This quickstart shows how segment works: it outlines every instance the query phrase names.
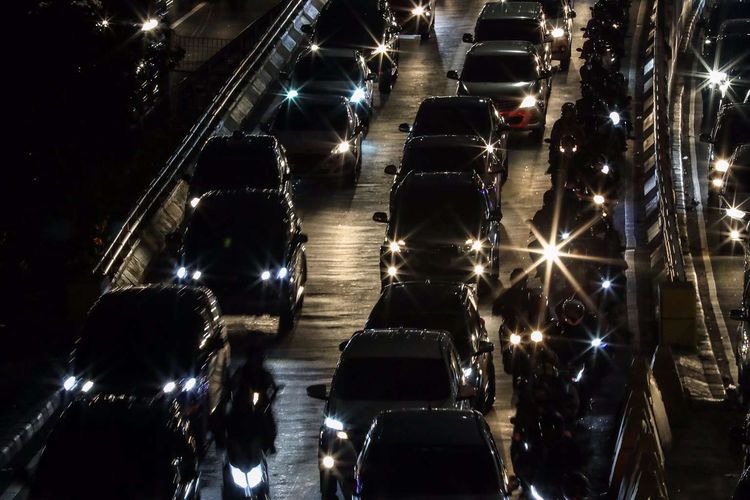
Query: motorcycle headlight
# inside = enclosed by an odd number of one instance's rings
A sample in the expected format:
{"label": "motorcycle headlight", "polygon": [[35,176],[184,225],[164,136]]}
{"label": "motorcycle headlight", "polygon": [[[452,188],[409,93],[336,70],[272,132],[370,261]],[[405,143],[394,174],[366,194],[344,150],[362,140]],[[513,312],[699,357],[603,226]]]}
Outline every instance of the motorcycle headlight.
{"label": "motorcycle headlight", "polygon": [[559,38],[563,37],[565,33],[563,29],[558,27],[559,28],[554,28],[551,32],[552,37],[555,38]]}
{"label": "motorcycle headlight", "polygon": [[289,99],[293,99],[297,97],[298,97],[299,93],[296,89],[291,89],[287,91],[286,97]]}
{"label": "motorcycle headlight", "polygon": [[746,212],[739,209],[735,207],[730,207],[730,208],[726,210],[726,214],[731,218],[737,220],[741,220],[745,218]]}
{"label": "motorcycle headlight", "polygon": [[521,342],[521,337],[520,335],[516,333],[512,333],[510,336],[510,343],[513,345],[519,345]]}
{"label": "motorcycle headlight", "polygon": [[362,101],[366,98],[365,90],[361,88],[357,88],[353,93],[349,100],[353,103],[358,103]]}
{"label": "motorcycle headlight", "polygon": [[182,266],[177,269],[176,274],[177,278],[182,279],[186,277],[187,275],[187,269],[184,267]]}
{"label": "motorcycle headlight", "polygon": [[606,201],[603,195],[599,194],[597,194],[593,196],[593,200],[596,205],[603,205],[605,202]]}
{"label": "motorcycle headlight", "polygon": [[602,174],[608,175],[610,172],[610,166],[607,164],[603,164],[600,170]]}
{"label": "motorcycle headlight", "polygon": [[715,163],[715,168],[718,172],[722,172],[723,173],[728,171],[729,167],[730,166],[728,161],[724,159],[717,159]]}
{"label": "motorcycle headlight", "polygon": [[264,270],[261,274],[261,280],[265,281],[269,280],[271,276],[271,272],[268,270]]}
{"label": "motorcycle headlight", "polygon": [[609,117],[611,121],[614,125],[618,125],[620,123],[621,119],[620,115],[617,111],[613,111],[609,113]]}
{"label": "motorcycle headlight", "polygon": [[726,80],[727,76],[725,72],[713,70],[709,72],[709,76],[708,81],[710,85],[716,85],[720,84]]}
{"label": "motorcycle headlight", "polygon": [[332,153],[335,154],[344,154],[350,151],[351,147],[350,143],[347,141],[341,141],[337,146],[333,148]]}
{"label": "motorcycle headlight", "polygon": [[424,7],[420,6],[419,6],[412,8],[411,13],[415,16],[421,16],[425,14],[425,10]]}
{"label": "motorcycle headlight", "polygon": [[537,104],[537,100],[536,97],[529,95],[531,96],[526,96],[522,101],[519,107],[522,108],[529,108],[533,107]]}
{"label": "motorcycle headlight", "polygon": [[249,472],[245,473],[240,469],[231,464],[229,464],[231,476],[235,484],[239,487],[244,489],[247,488],[255,488],[263,481],[263,475],[262,467],[260,464],[252,468]]}

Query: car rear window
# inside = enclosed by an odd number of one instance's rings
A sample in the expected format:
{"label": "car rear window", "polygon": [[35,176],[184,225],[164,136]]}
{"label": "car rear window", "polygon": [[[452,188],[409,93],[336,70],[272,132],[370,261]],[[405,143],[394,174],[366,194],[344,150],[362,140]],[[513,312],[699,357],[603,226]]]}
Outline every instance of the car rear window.
{"label": "car rear window", "polygon": [[354,56],[346,58],[344,57],[329,57],[317,56],[314,52],[312,55],[302,59],[295,64],[294,71],[294,76],[296,80],[305,81],[309,80],[328,81],[359,81],[361,74],[360,68],[358,63]]}
{"label": "car rear window", "polygon": [[439,146],[431,147],[407,147],[402,162],[402,175],[410,171],[429,172],[459,172],[474,171],[480,174],[484,173],[487,160],[487,152],[484,147],[463,145],[452,147]]}
{"label": "car rear window", "polygon": [[450,105],[439,103],[423,104],[419,109],[412,132],[412,136],[444,135],[486,135],[492,130],[492,123],[486,105],[463,103],[458,103]]}
{"label": "car rear window", "polygon": [[348,117],[347,108],[343,105],[314,105],[316,104],[290,102],[289,104],[281,107],[275,119],[274,127],[279,130],[296,131],[314,130],[312,131],[334,131],[341,132],[345,131],[348,125]]}
{"label": "car rear window", "polygon": [[476,28],[476,42],[499,40],[515,40],[526,41],[535,44],[542,43],[542,30],[537,21],[532,19],[527,20],[525,19],[483,19],[478,22]]}
{"label": "car rear window", "polygon": [[440,401],[448,399],[450,395],[450,385],[447,367],[443,359],[436,358],[380,357],[344,357],[337,370],[333,390],[336,397],[346,400],[385,401]]}
{"label": "car rear window", "polygon": [[462,72],[461,79],[466,82],[486,82],[509,83],[535,80],[538,76],[537,65],[533,57],[526,54],[520,55],[484,56],[471,55],[466,58]]}
{"label": "car rear window", "polygon": [[243,188],[270,189],[278,189],[281,182],[276,154],[274,150],[270,148],[233,146],[223,147],[207,148],[201,155],[193,178],[192,184],[203,192],[211,190],[225,190]]}

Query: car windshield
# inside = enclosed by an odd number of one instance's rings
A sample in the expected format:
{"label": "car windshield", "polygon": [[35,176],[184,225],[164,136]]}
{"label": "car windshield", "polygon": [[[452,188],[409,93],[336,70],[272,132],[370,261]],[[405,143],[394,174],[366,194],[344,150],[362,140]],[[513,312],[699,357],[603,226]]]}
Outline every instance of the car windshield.
{"label": "car windshield", "polygon": [[385,33],[385,19],[381,10],[382,2],[378,0],[335,0],[321,13],[316,26],[316,35],[318,43],[327,47],[347,47],[365,49],[374,48],[383,41],[379,38]]}
{"label": "car windshield", "polygon": [[204,334],[205,323],[195,308],[171,295],[155,296],[147,300],[106,296],[100,300],[87,319],[75,352],[75,371],[91,370],[97,384],[113,389],[127,389],[128,393],[144,391],[150,392],[171,378],[187,376],[193,371],[200,340]]}
{"label": "car windshield", "polygon": [[294,79],[299,82],[304,82],[312,80],[317,81],[343,81],[358,82],[361,77],[361,73],[359,65],[354,56],[348,57],[330,57],[318,56],[314,54],[301,60],[296,63],[294,69]]}
{"label": "car windshield", "polygon": [[473,104],[465,103],[451,106],[437,103],[424,104],[420,107],[411,133],[413,137],[435,135],[479,135],[484,136],[490,132],[492,124],[486,104]]}
{"label": "car windshield", "polygon": [[471,495],[498,495],[501,490],[498,470],[488,446],[476,445],[456,445],[444,446],[429,444],[409,444],[373,442],[368,448],[361,469],[362,499],[415,497],[424,498],[452,495],[459,497]]}
{"label": "car windshield", "polygon": [[488,153],[484,147],[465,145],[450,147],[429,145],[431,147],[407,147],[402,160],[401,173],[405,175],[408,171],[431,172],[454,172],[475,171],[480,174],[485,172]]}
{"label": "car windshield", "polygon": [[333,106],[329,105],[315,105],[307,103],[298,104],[290,101],[290,103],[281,107],[275,118],[274,124],[274,128],[281,131],[328,131],[341,133],[345,131],[348,125],[348,118],[347,108],[341,104]]}
{"label": "car windshield", "polygon": [[402,328],[425,329],[435,331],[445,331],[450,333],[453,341],[462,358],[469,354],[471,350],[468,327],[463,311],[454,311],[419,308],[422,304],[415,301],[409,303],[405,308],[389,302],[376,306],[367,322],[367,328],[377,329]]}
{"label": "car windshield", "polygon": [[483,56],[470,55],[466,58],[462,72],[461,79],[466,82],[490,82],[507,83],[531,81],[538,78],[537,66],[533,57],[526,54],[519,55]]}
{"label": "car windshield", "polygon": [[446,365],[443,359],[430,358],[386,357],[344,357],[337,369],[333,387],[334,396],[343,400],[384,401],[440,401],[448,399],[450,395],[449,377]]}
{"label": "car windshield", "polygon": [[242,187],[262,189],[278,189],[281,183],[276,153],[272,147],[255,147],[248,145],[226,146],[207,147],[200,157],[191,184],[203,192],[214,190],[236,189]]}
{"label": "car windshield", "polygon": [[481,223],[482,205],[481,196],[472,185],[470,189],[457,189],[451,185],[431,185],[414,189],[398,198],[394,206],[393,219],[389,227],[392,239],[405,239],[408,245],[410,241],[450,243],[463,242],[468,238],[479,233]]}
{"label": "car windshield", "polygon": [[740,144],[750,143],[750,127],[748,122],[750,118],[731,117],[721,121],[716,131],[715,138],[715,147],[717,156],[728,157],[734,150]]}
{"label": "car windshield", "polygon": [[517,40],[530,42],[535,44],[542,43],[543,37],[542,31],[538,23],[532,19],[527,20],[515,19],[486,19],[478,22],[476,29],[476,42],[499,40]]}

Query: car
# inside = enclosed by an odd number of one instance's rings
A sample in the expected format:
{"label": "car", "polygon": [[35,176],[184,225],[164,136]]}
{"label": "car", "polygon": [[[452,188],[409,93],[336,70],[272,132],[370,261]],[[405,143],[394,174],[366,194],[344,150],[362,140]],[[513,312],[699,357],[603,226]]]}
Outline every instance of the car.
{"label": "car", "polygon": [[495,145],[488,145],[477,135],[441,135],[414,137],[406,141],[400,166],[386,165],[385,173],[394,176],[394,187],[410,172],[475,172],[481,177],[491,195],[492,207],[499,207],[501,203],[501,192],[508,175],[507,133],[503,132]]}
{"label": "car", "polygon": [[731,498],[731,500],[742,500],[750,498],[750,466],[748,466],[741,475]]}
{"label": "car", "polygon": [[717,115],[724,106],[738,103],[742,103],[750,87],[750,53],[746,50],[750,40],[750,19],[738,19],[723,22],[716,38],[714,57],[708,63],[710,68],[706,81],[701,90],[703,101],[703,112],[701,124],[702,131],[708,131],[714,126]]}
{"label": "car", "polygon": [[276,189],[292,195],[291,173],[284,149],[275,137],[267,135],[250,135],[242,131],[236,131],[228,136],[216,136],[209,139],[201,151],[193,173],[184,176],[189,185],[189,193],[187,199],[193,209],[202,195],[209,191],[218,190],[229,190],[245,188],[262,189]]}
{"label": "car", "polygon": [[507,150],[507,132],[508,128],[504,120],[489,98],[470,96],[433,96],[425,99],[421,102],[414,120],[413,124],[403,123],[399,124],[399,131],[408,133],[407,142],[415,137],[457,135],[474,135],[482,139],[486,145],[491,145],[496,150]]}
{"label": "car", "polygon": [[705,15],[699,18],[696,24],[699,28],[703,28],[702,40],[701,45],[703,58],[708,61],[714,59],[714,50],[721,25],[728,20],[750,18],[750,2],[746,0],[722,0],[713,2],[711,6],[705,9]]}
{"label": "car", "polygon": [[541,139],[546,125],[547,106],[551,91],[551,69],[544,64],[543,57],[531,43],[519,41],[493,41],[476,43],[467,53],[460,76],[454,69],[447,72],[448,79],[458,80],[456,95],[476,95],[490,98],[511,129],[531,130],[534,139]]}
{"label": "car", "polygon": [[717,117],[716,121],[710,134],[702,133],[699,140],[709,144],[708,167],[709,189],[712,194],[716,194],[722,187],[724,182],[723,175],[728,169],[730,156],[738,145],[750,142],[750,104],[734,104],[722,107]]}
{"label": "car", "polygon": [[[733,341],[735,358],[738,373],[737,378],[738,391],[741,401],[746,407],[750,407],[750,265],[746,258],[743,276],[743,291],[741,301],[740,308],[731,310],[730,315],[731,319],[739,322],[736,342]],[[744,243],[748,243],[746,239]]]}
{"label": "car", "polygon": [[517,485],[517,479],[509,476],[500,451],[484,418],[477,411],[448,409],[406,409],[386,411],[379,415],[368,432],[364,447],[357,460],[355,475],[356,489],[353,497],[360,500],[394,498],[498,499],[507,500]]}
{"label": "car", "polygon": [[307,235],[302,232],[300,219],[296,214],[291,198],[276,191],[267,190],[212,191],[203,196],[186,225],[176,276],[179,281],[208,286],[216,293],[223,308],[227,311],[258,315],[268,314],[280,317],[280,331],[290,330],[302,306],[307,273],[305,250]]}
{"label": "car", "polygon": [[330,96],[309,96],[301,100],[287,98],[279,104],[270,121],[264,127],[266,131],[275,135],[284,146],[287,152],[293,175],[328,178],[335,177],[340,179],[344,185],[353,186],[357,183],[361,171],[362,157],[362,144],[365,133],[365,127],[358,118],[355,110],[347,98]]}
{"label": "car", "polygon": [[477,296],[472,288],[462,283],[424,281],[426,282],[404,282],[392,284],[385,287],[370,314],[365,325],[365,329],[405,328],[426,329],[449,332],[460,357],[461,367],[466,381],[474,386],[477,395],[474,407],[485,413],[491,409],[495,398],[495,373],[493,355],[494,345],[490,341],[484,322],[479,313]]}
{"label": "car", "polygon": [[350,49],[324,48],[312,45],[299,56],[295,63],[291,74],[282,74],[282,79],[288,80],[286,97],[295,100],[303,99],[308,95],[329,95],[346,97],[352,105],[364,126],[368,127],[373,111],[373,88],[377,75],[370,71],[361,52]]}
{"label": "car", "polygon": [[431,36],[435,25],[436,0],[422,0],[418,1],[408,0],[387,0],[395,15],[397,21],[402,28],[401,34],[410,35],[419,35],[422,41],[428,40]]}
{"label": "car", "polygon": [[551,43],[550,47],[552,60],[556,60],[560,61],[560,69],[564,71],[568,71],[571,60],[571,51],[573,36],[573,20],[576,16],[576,12],[572,9],[572,3],[568,0],[542,0],[541,2],[547,25],[547,29],[551,37]]}
{"label": "car", "polygon": [[742,144],[737,147],[728,162],[727,170],[723,173],[722,184],[719,194],[719,211],[723,215],[724,227],[721,235],[723,242],[729,241],[732,245],[742,246],[742,242],[747,241],[748,237],[747,231],[748,219],[748,213],[750,213],[750,144]]}
{"label": "car", "polygon": [[371,71],[378,75],[379,90],[384,93],[390,92],[398,76],[399,48],[399,35],[401,28],[396,21],[396,17],[386,0],[331,0],[322,9],[314,25],[303,24],[300,30],[311,35],[311,45],[324,48],[344,48],[358,50],[363,54]]}
{"label": "car", "polygon": [[89,400],[78,400],[64,410],[49,436],[31,480],[28,498],[35,500],[89,499],[106,498],[143,498],[163,500],[181,499],[198,500],[200,483],[199,461],[200,455],[195,443],[190,424],[175,403],[167,406],[123,397],[99,396]]}
{"label": "car", "polygon": [[318,457],[321,491],[323,498],[333,498],[338,484],[344,492],[351,492],[354,466],[368,429],[376,416],[385,409],[417,407],[450,408],[467,406],[469,401],[475,397],[474,389],[463,381],[458,354],[448,333],[423,330],[396,329],[392,330],[367,330],[357,332],[340,346],[342,353],[333,376],[329,393],[324,384],[308,386],[307,392],[310,397],[326,401],[324,421],[320,431]]}
{"label": "car", "polygon": [[207,450],[209,431],[219,440],[230,394],[228,389],[230,352],[227,334],[221,310],[214,294],[207,288],[176,285],[150,285],[117,288],[102,295],[91,308],[74,347],[62,386],[69,399],[91,398],[100,395],[114,395],[161,400],[165,405],[176,401],[192,424],[200,452]]}
{"label": "car", "polygon": [[534,45],[546,68],[551,69],[551,51],[550,44],[552,37],[547,28],[547,21],[541,3],[528,1],[500,1],[486,3],[479,15],[475,27],[474,34],[465,33],[462,38],[465,43],[475,43],[493,41],[521,41],[528,42]]}
{"label": "car", "polygon": [[497,281],[499,270],[499,222],[501,215],[499,208],[493,208],[487,189],[479,176],[474,172],[456,173],[442,173],[412,172],[396,187],[392,197],[390,220],[386,212],[376,212],[373,216],[373,221],[387,224],[385,239],[381,245],[380,258],[381,286],[394,282],[433,279],[466,282],[484,287]]}

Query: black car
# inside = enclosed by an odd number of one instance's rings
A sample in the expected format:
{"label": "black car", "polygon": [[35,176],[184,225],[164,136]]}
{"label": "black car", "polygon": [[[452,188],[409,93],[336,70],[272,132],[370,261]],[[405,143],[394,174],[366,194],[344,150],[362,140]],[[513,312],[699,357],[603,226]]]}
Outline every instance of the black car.
{"label": "black car", "polygon": [[744,144],[737,147],[729,160],[727,169],[723,176],[721,189],[719,195],[719,208],[724,222],[721,236],[723,241],[727,240],[742,247],[742,242],[747,241],[748,236],[747,231],[750,209],[750,144]]}
{"label": "black car", "polygon": [[287,98],[298,100],[304,99],[307,95],[325,95],[342,96],[347,98],[357,113],[360,120],[365,126],[369,125],[373,110],[373,83],[378,76],[370,71],[361,52],[350,49],[328,48],[312,45],[296,60],[292,73],[288,75],[281,75],[288,79]]}
{"label": "black car", "polygon": [[403,123],[398,126],[400,131],[409,133],[409,139],[422,136],[473,135],[480,137],[486,145],[490,145],[497,150],[507,150],[507,134],[508,128],[503,118],[493,104],[491,99],[477,96],[438,96],[427,98],[421,102],[413,124]]}
{"label": "black car", "polygon": [[697,21],[697,26],[703,28],[702,51],[705,60],[712,60],[714,56],[714,49],[716,45],[716,40],[721,26],[726,20],[741,19],[750,17],[750,3],[746,0],[722,0],[720,1],[714,1],[710,7],[706,8],[704,16]]}
{"label": "black car", "polygon": [[280,316],[280,329],[285,330],[291,329],[302,302],[307,273],[304,243],[308,238],[301,230],[301,222],[296,214],[290,197],[277,191],[261,190],[241,190],[243,191],[210,192],[203,196],[187,224],[180,256],[181,264],[177,271],[177,278],[182,281],[206,285],[215,291],[224,310],[260,315],[267,314]]}
{"label": "black car", "polygon": [[459,354],[464,380],[476,388],[476,401],[473,406],[485,413],[491,409],[495,398],[495,373],[492,351],[495,347],[490,341],[484,322],[479,313],[477,296],[472,288],[462,283],[438,282],[405,282],[388,285],[384,288],[365,325],[365,329],[379,329],[400,328],[448,331]]}
{"label": "black car", "polygon": [[269,123],[265,125],[266,130],[275,135],[284,146],[294,175],[340,178],[345,185],[352,186],[358,181],[362,160],[362,145],[366,128],[359,119],[354,108],[347,98],[330,96],[309,96],[303,99],[288,98],[279,105]]}
{"label": "black car", "polygon": [[424,136],[412,138],[406,141],[400,166],[387,165],[384,173],[395,176],[394,185],[398,184],[409,172],[476,172],[482,179],[491,195],[493,206],[500,207],[502,187],[508,176],[507,133],[501,133],[500,139],[494,146],[488,145],[476,135],[453,136],[447,135]]}
{"label": "black car", "polygon": [[110,498],[138,498],[154,500],[167,500],[180,499],[195,500],[199,499],[199,451],[196,447],[189,422],[175,404],[165,406],[121,397],[102,397],[74,402],[64,411],[49,437],[32,478],[28,498],[35,500],[80,500]]}
{"label": "black car", "polygon": [[382,285],[397,281],[424,279],[440,279],[486,285],[497,280],[499,269],[499,241],[498,228],[500,217],[499,208],[493,208],[488,192],[481,179],[476,173],[432,173],[412,172],[395,188],[392,198],[390,220],[385,212],[376,212],[373,217],[376,222],[387,223],[386,236],[381,248],[380,268]]}
{"label": "black car", "polygon": [[422,41],[429,39],[434,29],[435,23],[436,0],[388,0],[390,7],[394,11],[397,21],[402,28],[402,34],[411,35],[419,35]]}
{"label": "black car", "polygon": [[715,44],[715,52],[712,59],[706,61],[710,66],[706,81],[702,89],[703,105],[703,113],[701,127],[703,131],[710,130],[714,125],[717,114],[723,106],[730,105],[734,103],[742,103],[750,86],[750,53],[746,50],[750,42],[750,19],[738,19],[723,22],[721,26]]}
{"label": "black car", "polygon": [[494,441],[491,430],[480,413],[469,410],[435,409],[385,411],[378,416],[368,432],[366,443],[358,458],[355,473],[355,494],[357,499],[366,500],[389,498],[450,498],[507,500],[516,483],[507,473],[502,454]]}
{"label": "black car", "polygon": [[228,389],[230,353],[226,329],[218,303],[212,292],[205,288],[171,285],[127,287],[113,290],[101,296],[88,314],[80,336],[76,342],[67,374],[62,386],[71,397],[84,398],[99,395],[122,395],[162,401],[168,405],[175,400],[192,423],[201,452],[207,448],[209,429],[218,437],[217,431],[224,420],[229,393]]}
{"label": "black car", "polygon": [[721,189],[724,181],[723,177],[729,166],[729,160],[736,147],[742,144],[750,143],[750,104],[732,104],[722,108],[718,115],[714,126],[710,134],[700,134],[701,141],[709,144],[708,170],[709,174],[709,191],[715,193]]}
{"label": "black car", "polygon": [[380,92],[390,92],[398,75],[399,47],[399,35],[401,28],[397,23],[395,15],[386,0],[331,0],[321,11],[314,26],[302,25],[301,30],[312,35],[312,44],[324,48],[346,48],[358,50],[363,54],[371,71],[378,75]]}
{"label": "black car", "polygon": [[292,194],[292,190],[290,170],[284,149],[275,137],[267,135],[250,135],[241,131],[236,131],[230,136],[222,136],[212,137],[203,148],[199,156],[194,172],[186,178],[190,183],[188,199],[191,207],[195,206],[203,194],[215,190],[230,190],[246,188],[261,189],[277,189],[284,193]]}
{"label": "black car", "polygon": [[732,320],[740,321],[740,325],[737,331],[737,340],[735,344],[735,361],[737,365],[738,371],[737,383],[739,387],[738,390],[744,406],[750,406],[750,270],[746,261],[744,273],[744,279],[742,301],[740,309],[731,310],[730,316]]}

